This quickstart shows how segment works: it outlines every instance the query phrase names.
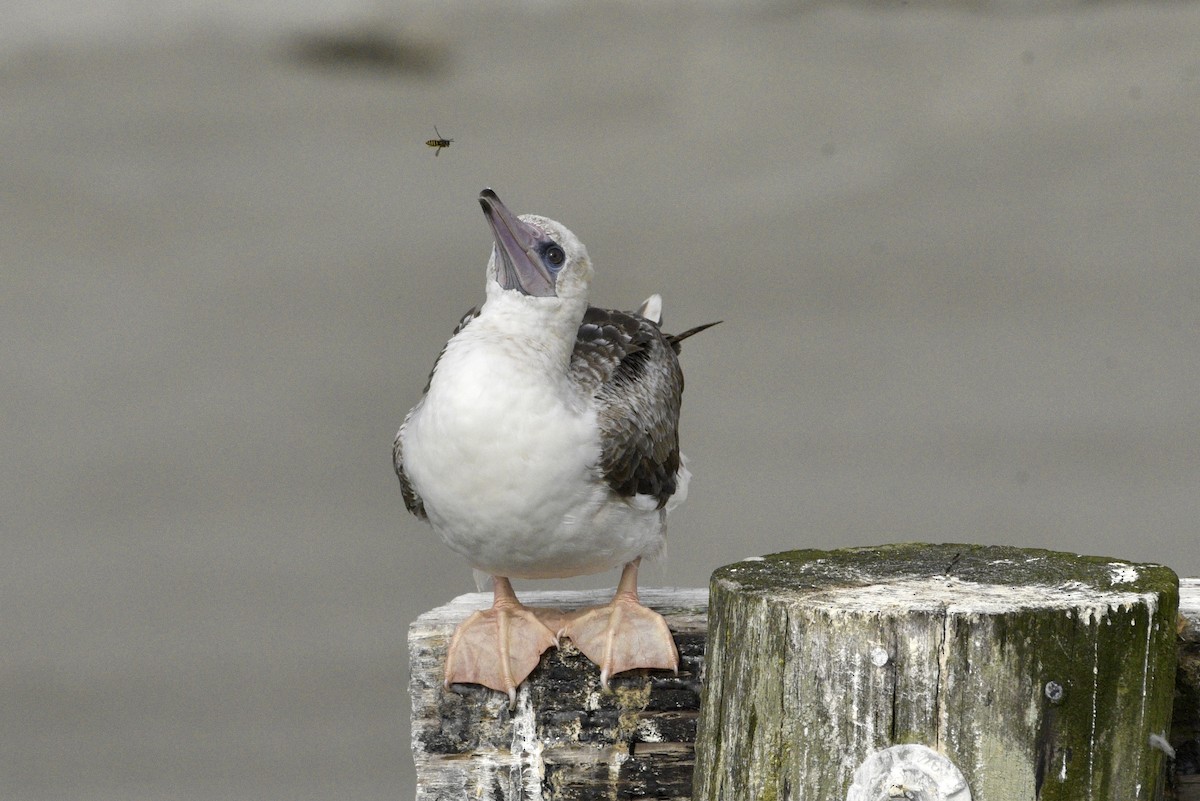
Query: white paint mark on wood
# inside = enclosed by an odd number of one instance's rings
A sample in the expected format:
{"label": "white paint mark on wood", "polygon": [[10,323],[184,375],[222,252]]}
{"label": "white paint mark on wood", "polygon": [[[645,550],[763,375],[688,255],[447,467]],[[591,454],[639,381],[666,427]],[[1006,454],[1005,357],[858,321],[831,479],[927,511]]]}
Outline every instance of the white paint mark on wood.
{"label": "white paint mark on wood", "polygon": [[1142,684],[1140,720],[1143,727],[1148,725],[1146,720],[1147,712],[1147,703],[1149,692],[1148,683],[1150,676],[1150,662],[1153,650],[1153,642],[1156,631],[1154,618],[1156,612],[1151,606],[1147,611],[1147,630],[1142,671]]}
{"label": "white paint mark on wood", "polygon": [[1123,584],[1136,582],[1140,575],[1135,566],[1128,564],[1114,562],[1109,564],[1110,570],[1110,577],[1114,584]]}
{"label": "white paint mark on wood", "polygon": [[1097,706],[1099,679],[1099,636],[1098,631],[1093,638],[1092,675],[1093,678],[1088,757],[1088,775],[1089,779],[1088,798],[1092,799],[1094,795],[1096,743],[1098,721]]}
{"label": "white paint mark on wood", "polygon": [[657,721],[650,719],[643,719],[638,721],[637,726],[637,736],[640,741],[645,742],[652,742],[656,743],[663,742],[665,739],[658,725]]}
{"label": "white paint mark on wood", "polygon": [[1151,733],[1149,736],[1149,746],[1163,752],[1169,759],[1176,759],[1176,754],[1175,750],[1163,734]]}
{"label": "white paint mark on wood", "polygon": [[971,792],[961,771],[946,757],[925,746],[917,744],[904,744],[883,749],[870,754],[854,773],[853,781],[846,796],[846,801],[882,801],[886,799],[905,799],[913,801],[971,801]]}
{"label": "white paint mark on wood", "polygon": [[521,784],[524,789],[524,797],[530,801],[540,801],[542,794],[541,790],[545,771],[544,761],[542,755],[544,744],[537,734],[536,727],[536,712],[533,707],[528,685],[524,684],[518,689],[517,707],[512,716],[512,731],[511,752],[521,776]]}

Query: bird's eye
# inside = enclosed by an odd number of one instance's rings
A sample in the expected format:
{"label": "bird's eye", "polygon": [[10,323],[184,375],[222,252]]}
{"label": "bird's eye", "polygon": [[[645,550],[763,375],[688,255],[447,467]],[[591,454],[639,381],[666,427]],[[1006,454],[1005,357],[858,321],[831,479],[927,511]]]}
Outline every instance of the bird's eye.
{"label": "bird's eye", "polygon": [[565,252],[557,245],[551,245],[546,250],[544,256],[549,263],[555,267],[561,267],[565,261]]}

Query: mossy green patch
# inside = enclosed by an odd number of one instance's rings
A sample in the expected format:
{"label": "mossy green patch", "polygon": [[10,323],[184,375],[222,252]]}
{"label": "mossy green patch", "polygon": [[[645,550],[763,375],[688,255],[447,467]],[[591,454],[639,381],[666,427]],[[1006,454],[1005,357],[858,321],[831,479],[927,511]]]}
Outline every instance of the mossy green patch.
{"label": "mossy green patch", "polygon": [[741,561],[716,569],[711,582],[732,581],[741,591],[798,592],[842,586],[857,586],[907,578],[942,575],[976,583],[1012,586],[1037,585],[1046,586],[1081,585],[1103,591],[1127,589],[1135,583],[1141,592],[1177,592],[1178,579],[1173,571],[1161,565],[1031,548],[969,544],[906,543],[832,550],[800,549],[770,554],[760,558]]}

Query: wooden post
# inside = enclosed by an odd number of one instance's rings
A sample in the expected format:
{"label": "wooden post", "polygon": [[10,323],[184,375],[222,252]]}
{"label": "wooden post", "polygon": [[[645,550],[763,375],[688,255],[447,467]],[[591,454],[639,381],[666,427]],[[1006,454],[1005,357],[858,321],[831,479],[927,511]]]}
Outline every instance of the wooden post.
{"label": "wooden post", "polygon": [[[475,685],[457,685],[448,692],[441,686],[446,648],[454,627],[474,611],[491,605],[491,594],[472,593],[421,616],[410,628],[413,753],[418,775],[417,801],[538,801],[578,801],[615,798],[688,799],[691,791],[694,741],[706,628],[707,590],[638,590],[642,601],[664,615],[675,638],[681,661],[678,677],[667,671],[632,671],[610,678],[610,692],[601,690],[598,669],[565,639],[560,649],[548,651],[530,679],[519,689],[516,708],[510,712],[507,696]],[[526,605],[571,609],[608,603],[612,591],[585,592],[518,592]]]}
{"label": "wooden post", "polygon": [[793,551],[718,569],[711,582],[708,668],[696,749],[696,801],[811,799],[831,801],[901,798],[946,801],[1149,801],[1160,797],[1176,665],[1178,586],[1174,572],[1161,566],[1006,547],[916,544],[831,551]]}
{"label": "wooden post", "polygon": [[1175,701],[1172,723],[1171,747],[1175,751],[1174,772],[1168,797],[1178,801],[1200,801],[1200,578],[1180,579],[1180,618]]}

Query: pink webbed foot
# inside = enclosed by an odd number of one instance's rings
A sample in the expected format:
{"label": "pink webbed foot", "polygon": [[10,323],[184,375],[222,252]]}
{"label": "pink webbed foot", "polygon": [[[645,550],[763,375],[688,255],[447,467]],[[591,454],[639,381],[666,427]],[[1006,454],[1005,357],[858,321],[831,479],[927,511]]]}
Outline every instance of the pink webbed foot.
{"label": "pink webbed foot", "polygon": [[508,579],[496,576],[494,590],[495,600],[492,608],[475,612],[455,630],[448,651],[444,679],[447,688],[454,683],[474,683],[505,693],[509,696],[510,707],[515,706],[516,689],[538,665],[542,653],[558,643],[556,632],[563,622],[562,613],[557,610],[533,609],[518,603]]}
{"label": "pink webbed foot", "polygon": [[636,593],[637,560],[625,566],[616,594],[609,605],[582,610],[574,614],[559,633],[568,637],[591,660],[601,667],[601,684],[607,689],[609,676],[629,670],[640,668],[668,669],[678,673],[678,651],[665,620],[661,615],[641,604]]}

